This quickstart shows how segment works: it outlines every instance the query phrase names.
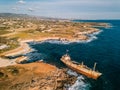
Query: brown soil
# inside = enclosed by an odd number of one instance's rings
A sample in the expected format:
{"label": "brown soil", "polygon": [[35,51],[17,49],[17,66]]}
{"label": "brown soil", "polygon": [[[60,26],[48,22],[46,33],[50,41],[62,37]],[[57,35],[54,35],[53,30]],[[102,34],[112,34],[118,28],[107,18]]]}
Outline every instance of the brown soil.
{"label": "brown soil", "polygon": [[0,68],[0,90],[63,90],[65,89],[64,85],[67,84],[73,84],[75,82],[76,78],[72,76],[72,77],[66,74],[66,70],[64,69],[59,69],[54,66],[52,66],[52,65],[41,62],[34,62],[36,63],[24,64],[20,64],[4,67]]}

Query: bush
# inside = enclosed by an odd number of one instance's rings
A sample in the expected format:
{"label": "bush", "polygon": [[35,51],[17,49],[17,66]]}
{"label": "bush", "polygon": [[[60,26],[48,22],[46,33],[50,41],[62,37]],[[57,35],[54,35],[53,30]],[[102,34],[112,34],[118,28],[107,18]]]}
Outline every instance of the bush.
{"label": "bush", "polygon": [[17,75],[19,72],[15,67],[13,70],[12,68],[12,73],[13,75]]}
{"label": "bush", "polygon": [[0,72],[0,78],[4,77],[4,73],[2,72]]}

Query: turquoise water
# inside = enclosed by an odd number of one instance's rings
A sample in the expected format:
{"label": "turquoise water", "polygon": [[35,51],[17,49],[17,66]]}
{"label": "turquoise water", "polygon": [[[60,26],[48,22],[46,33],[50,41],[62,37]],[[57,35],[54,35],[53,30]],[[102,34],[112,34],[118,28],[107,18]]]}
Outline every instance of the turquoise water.
{"label": "turquoise water", "polygon": [[[92,68],[95,61],[96,63],[97,61],[97,70],[103,73],[103,75],[97,80],[93,80],[81,75],[78,76],[78,80],[74,86],[75,87],[72,87],[68,90],[120,90],[119,88],[120,80],[120,20],[88,20],[82,22],[104,22],[109,23],[113,26],[110,28],[104,29],[106,28],[101,28],[101,32],[102,31],[100,34],[91,36],[91,40],[89,42],[73,43],[66,43],[64,44],[57,41],[50,41],[34,43],[29,43],[32,48],[36,50],[32,52],[28,54],[26,54],[30,57],[30,61],[34,61],[42,59],[44,59],[45,62],[55,65],[60,68],[65,67],[66,67],[60,60],[61,56],[66,53],[66,50],[69,50],[69,53],[73,60],[77,61],[78,62],[82,62],[82,61],[88,66]],[[76,21],[80,22],[79,20]]]}

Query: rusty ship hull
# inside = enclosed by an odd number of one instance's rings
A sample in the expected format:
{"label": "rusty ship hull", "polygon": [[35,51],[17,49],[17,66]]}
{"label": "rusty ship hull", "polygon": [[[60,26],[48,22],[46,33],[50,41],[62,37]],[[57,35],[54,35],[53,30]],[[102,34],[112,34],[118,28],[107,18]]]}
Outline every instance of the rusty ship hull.
{"label": "rusty ship hull", "polygon": [[64,55],[63,57],[62,55],[61,61],[67,66],[71,69],[77,72],[78,73],[82,74],[90,78],[96,79],[102,75],[102,73],[96,71],[91,69],[86,66],[82,64],[76,65],[78,64],[73,63],[69,56],[68,55]]}

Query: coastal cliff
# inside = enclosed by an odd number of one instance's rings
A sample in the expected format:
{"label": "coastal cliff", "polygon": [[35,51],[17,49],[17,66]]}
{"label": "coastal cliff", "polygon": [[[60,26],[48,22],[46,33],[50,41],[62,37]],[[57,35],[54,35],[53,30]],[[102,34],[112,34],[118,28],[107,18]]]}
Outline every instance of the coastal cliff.
{"label": "coastal cliff", "polygon": [[0,90],[65,90],[66,87],[67,89],[66,85],[71,85],[76,81],[76,77],[75,76],[71,76],[67,74],[67,70],[65,69],[59,69],[56,67],[49,64],[48,64],[41,62],[34,62],[36,63],[25,64],[11,65],[13,66],[1,67],[0,70]]}

